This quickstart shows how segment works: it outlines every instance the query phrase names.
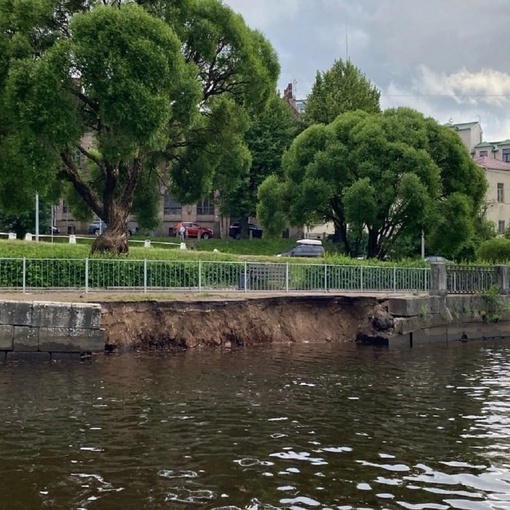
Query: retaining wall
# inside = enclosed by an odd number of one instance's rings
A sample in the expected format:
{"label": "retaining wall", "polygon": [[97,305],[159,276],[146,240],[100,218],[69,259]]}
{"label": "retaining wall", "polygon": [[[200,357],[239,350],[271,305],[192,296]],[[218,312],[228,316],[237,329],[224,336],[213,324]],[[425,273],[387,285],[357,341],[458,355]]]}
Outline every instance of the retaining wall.
{"label": "retaining wall", "polygon": [[89,353],[104,351],[104,331],[101,327],[101,306],[97,304],[84,304],[40,302],[2,301],[0,305],[0,360],[32,358],[46,360],[67,357],[80,357]]}
{"label": "retaining wall", "polygon": [[473,340],[481,340],[495,338],[510,338],[510,301],[508,296],[500,296],[496,305],[481,296],[465,295],[439,296],[390,298],[388,302],[388,310],[394,321],[394,328],[392,334],[388,335],[387,345],[394,346],[400,345],[414,347],[433,343],[466,342]]}

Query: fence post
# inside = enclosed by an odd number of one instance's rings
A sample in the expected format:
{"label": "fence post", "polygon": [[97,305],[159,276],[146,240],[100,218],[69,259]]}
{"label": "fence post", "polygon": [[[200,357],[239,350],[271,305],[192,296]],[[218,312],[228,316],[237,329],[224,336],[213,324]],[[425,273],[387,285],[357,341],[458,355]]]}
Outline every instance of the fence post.
{"label": "fence post", "polygon": [[145,257],[144,262],[144,271],[143,275],[144,289],[144,293],[147,293],[147,283],[148,279],[147,277],[147,273],[148,267],[147,260]]}
{"label": "fence post", "polygon": [[328,290],[327,278],[328,274],[327,269],[328,269],[328,265],[326,263],[324,266],[324,291],[327,292]]}
{"label": "fence post", "polygon": [[244,290],[245,294],[247,292],[248,282],[248,265],[246,261],[244,264]]}
{"label": "fence post", "polygon": [[88,293],[89,291],[89,261],[88,256],[85,260],[85,293]]}
{"label": "fence post", "polygon": [[360,266],[360,290],[362,293],[364,288],[363,275],[363,266]]}
{"label": "fence post", "polygon": [[509,266],[500,265],[496,265],[494,269],[495,269],[495,276],[496,284],[500,288],[500,293],[505,295],[509,294]]}
{"label": "fence post", "polygon": [[397,290],[397,285],[396,270],[396,266],[394,266],[393,269],[393,290],[395,294]]}
{"label": "fence post", "polygon": [[24,294],[26,291],[26,257],[23,257],[22,272],[22,288]]}
{"label": "fence post", "polygon": [[202,284],[202,261],[200,258],[198,268],[198,291],[201,292]]}
{"label": "fence post", "polygon": [[286,262],[285,283],[285,286],[287,294],[289,291],[289,264],[290,263]]}
{"label": "fence post", "polygon": [[433,295],[447,296],[447,274],[446,265],[443,263],[432,263],[430,270],[430,289],[429,293]]}

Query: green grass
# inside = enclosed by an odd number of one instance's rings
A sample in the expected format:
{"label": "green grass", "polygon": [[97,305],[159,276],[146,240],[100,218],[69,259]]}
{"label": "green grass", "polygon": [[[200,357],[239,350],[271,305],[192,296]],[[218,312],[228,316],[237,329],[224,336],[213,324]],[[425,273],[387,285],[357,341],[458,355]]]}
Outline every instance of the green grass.
{"label": "green grass", "polygon": [[[147,238],[138,235],[129,238],[130,251],[127,258],[135,260],[191,260],[248,261],[295,262],[313,264],[355,265],[370,266],[429,267],[429,265],[419,259],[408,259],[383,262],[376,260],[354,259],[338,253],[333,245],[328,242],[323,243],[326,253],[325,259],[302,259],[280,258],[275,255],[291,248],[295,245],[295,239],[274,239],[228,240],[213,239],[205,240],[186,239],[188,250],[180,250],[180,242],[175,237],[159,237],[151,240],[152,248],[145,248],[143,241]],[[22,240],[9,241],[4,239],[0,239],[0,258],[53,258],[84,259],[90,256],[90,248],[94,238],[85,239],[78,237],[77,244],[69,244],[67,237],[54,237],[54,243],[50,242],[50,238],[42,238],[43,242],[30,242]],[[96,255],[95,258],[112,258],[105,255]]]}

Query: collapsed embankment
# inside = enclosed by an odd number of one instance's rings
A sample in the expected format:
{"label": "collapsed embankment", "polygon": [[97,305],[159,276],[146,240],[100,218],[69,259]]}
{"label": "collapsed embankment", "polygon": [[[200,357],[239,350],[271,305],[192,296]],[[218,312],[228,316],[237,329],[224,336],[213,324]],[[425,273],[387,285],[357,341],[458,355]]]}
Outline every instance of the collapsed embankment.
{"label": "collapsed embankment", "polygon": [[510,300],[508,296],[485,296],[343,295],[213,296],[188,295],[177,298],[158,296],[151,300],[128,296],[121,300],[111,295],[75,295],[76,302],[69,302],[69,294],[58,296],[63,302],[47,302],[42,295],[16,295],[10,300],[0,300],[0,359],[8,359],[24,353],[49,357],[59,354],[91,352],[228,346],[301,342],[356,342],[368,344],[415,347],[428,344],[481,339],[510,337]]}
{"label": "collapsed embankment", "polygon": [[235,346],[267,343],[300,342],[339,342],[354,341],[360,329],[366,329],[366,325],[380,308],[388,308],[384,298],[364,296],[283,296],[222,301],[206,300],[178,301],[101,302],[102,312],[101,326],[105,329],[106,349],[111,350],[160,348],[210,346]]}

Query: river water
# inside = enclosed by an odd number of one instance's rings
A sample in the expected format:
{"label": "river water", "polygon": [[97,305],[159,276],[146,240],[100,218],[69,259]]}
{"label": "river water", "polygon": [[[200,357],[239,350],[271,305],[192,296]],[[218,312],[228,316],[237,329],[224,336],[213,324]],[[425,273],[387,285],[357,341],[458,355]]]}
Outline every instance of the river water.
{"label": "river water", "polygon": [[0,365],[0,509],[213,509],[220,510],[319,509],[510,509],[510,344],[501,343],[473,343],[418,349],[381,349],[332,344],[259,347],[235,350],[132,354],[97,357],[88,362],[12,363]]}

